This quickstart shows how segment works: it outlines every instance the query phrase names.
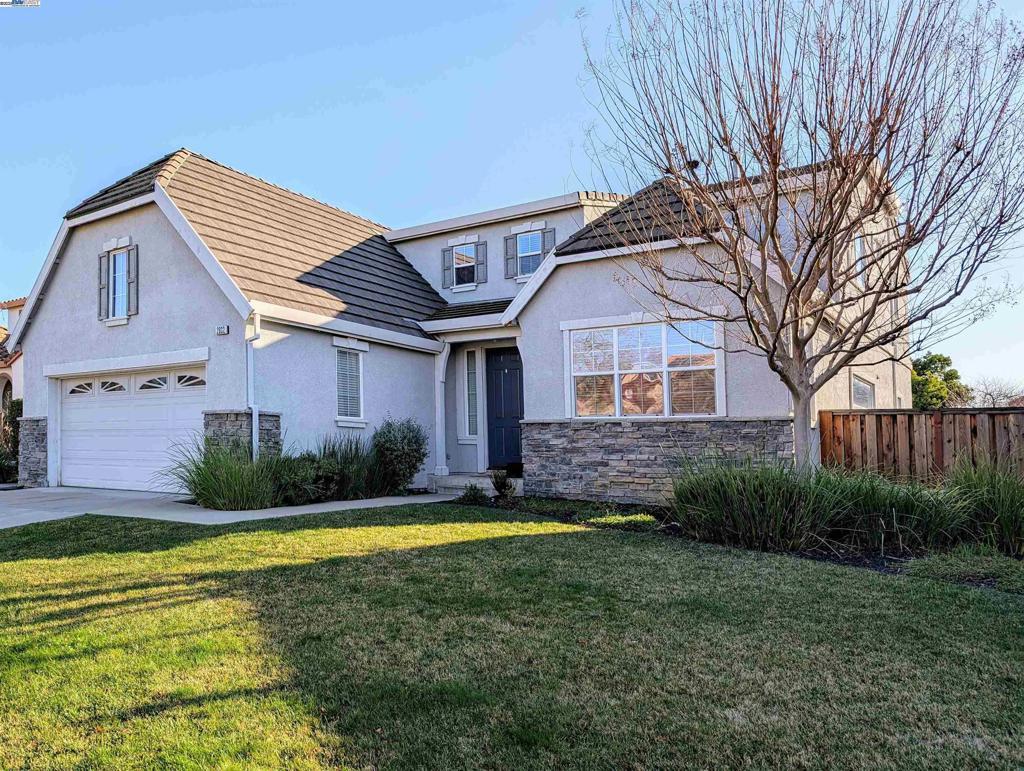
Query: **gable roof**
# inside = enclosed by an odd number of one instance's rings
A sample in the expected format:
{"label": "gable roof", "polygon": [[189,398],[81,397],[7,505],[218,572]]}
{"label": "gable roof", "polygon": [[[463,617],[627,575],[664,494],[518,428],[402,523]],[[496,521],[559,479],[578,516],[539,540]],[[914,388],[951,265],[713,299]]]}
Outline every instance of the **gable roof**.
{"label": "gable roof", "polygon": [[183,148],[170,154],[101,190],[66,213],[69,219],[154,192],[159,184],[247,299],[420,336],[426,336],[414,321],[425,319],[447,303],[383,236],[385,226],[237,171]]}

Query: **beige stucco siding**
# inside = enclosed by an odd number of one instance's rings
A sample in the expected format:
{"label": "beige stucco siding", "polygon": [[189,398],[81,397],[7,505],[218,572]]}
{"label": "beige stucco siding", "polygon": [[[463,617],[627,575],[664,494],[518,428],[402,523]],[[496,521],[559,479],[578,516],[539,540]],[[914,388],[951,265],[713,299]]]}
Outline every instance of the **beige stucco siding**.
{"label": "beige stucco siding", "polygon": [[[257,402],[261,411],[281,412],[284,447],[297,451],[314,447],[323,436],[341,432],[370,437],[377,426],[389,415],[399,419],[412,417],[432,435],[429,447],[433,449],[434,397],[434,355],[370,342],[369,350],[362,354],[362,385],[364,428],[338,428],[336,422],[338,409],[337,394],[337,357],[332,334],[266,322],[262,326],[260,339],[255,342],[254,363]],[[434,467],[433,459],[429,458],[415,484],[421,486],[426,484],[425,471]]]}
{"label": "beige stucco siding", "polygon": [[[148,205],[72,229],[43,297],[35,307],[31,323],[21,341],[24,365],[25,416],[47,417],[48,390],[44,367],[56,364],[209,347],[207,410],[246,408],[245,323],[156,205]],[[124,326],[110,327],[98,319],[98,256],[107,240],[128,236],[139,249],[139,312]],[[216,335],[217,326],[229,325],[229,335]]]}
{"label": "beige stucco siding", "polygon": [[[620,316],[655,308],[655,303],[645,300],[646,295],[640,287],[629,282],[629,274],[616,260],[605,259],[559,266],[519,316],[519,322],[523,332],[519,347],[524,361],[525,414],[528,420],[567,418],[565,405],[564,336],[560,326],[561,322]],[[726,352],[724,370],[726,398],[725,414],[730,417],[780,417],[790,414],[789,393],[761,357],[745,352]],[[735,334],[728,338],[735,342]]]}

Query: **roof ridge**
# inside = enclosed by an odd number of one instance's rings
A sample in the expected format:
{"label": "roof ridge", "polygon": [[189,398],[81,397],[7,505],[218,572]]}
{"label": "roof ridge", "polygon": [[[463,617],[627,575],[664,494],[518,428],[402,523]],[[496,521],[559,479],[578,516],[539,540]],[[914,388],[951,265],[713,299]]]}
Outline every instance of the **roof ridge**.
{"label": "roof ridge", "polygon": [[361,220],[379,229],[383,232],[390,230],[389,226],[342,208],[267,180],[263,178],[238,169],[216,160],[195,152],[186,150],[191,156],[198,158],[237,174],[259,182],[288,194],[307,200],[335,211]]}
{"label": "roof ridge", "polygon": [[160,184],[163,188],[167,186],[175,174],[193,153],[186,148],[183,147],[166,157],[167,159],[155,177],[155,182]]}

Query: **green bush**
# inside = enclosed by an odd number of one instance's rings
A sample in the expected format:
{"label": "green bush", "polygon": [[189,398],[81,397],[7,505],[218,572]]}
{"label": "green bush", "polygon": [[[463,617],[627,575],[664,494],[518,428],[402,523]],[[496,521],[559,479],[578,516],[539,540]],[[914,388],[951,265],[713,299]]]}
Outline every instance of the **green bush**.
{"label": "green bush", "polygon": [[956,464],[947,479],[946,484],[964,503],[967,508],[971,528],[978,539],[1007,554],[1016,557],[1024,557],[1024,477],[1016,467],[1008,463],[982,462],[975,466],[965,462]]}
{"label": "green bush", "polygon": [[676,479],[671,517],[687,535],[698,540],[764,551],[802,551],[840,547],[875,554],[899,554],[949,546],[972,538],[971,504],[959,487],[931,487],[913,482],[896,482],[870,472],[849,472],[835,469],[799,470],[790,466],[718,465],[699,463],[688,468]]}
{"label": "green bush", "polygon": [[264,455],[254,461],[247,446],[240,444],[228,446],[210,445],[199,442],[177,446],[173,451],[173,464],[168,474],[190,493],[198,504],[209,509],[232,511],[262,509],[277,506],[279,501],[277,485],[282,458],[275,455]]}
{"label": "green bush", "polygon": [[461,495],[458,498],[456,502],[467,505],[484,505],[490,502],[490,498],[486,494],[482,488],[476,484],[470,483],[464,489]]}
{"label": "green bush", "polygon": [[227,447],[206,445],[201,441],[175,448],[172,469],[167,473],[203,507],[221,510],[247,510],[323,502],[364,499],[404,492],[426,458],[426,433],[413,420],[395,421],[388,419],[370,440],[355,436],[330,435],[322,438],[314,450],[295,455],[262,454],[255,462],[246,443]]}
{"label": "green bush", "polygon": [[674,506],[670,515],[686,535],[697,540],[763,551],[803,551],[820,545],[827,536],[837,511],[844,505],[833,487],[814,484],[814,476],[787,465],[771,465],[695,463],[684,470],[674,482]]}
{"label": "green bush", "polygon": [[375,432],[372,441],[372,449],[378,468],[379,476],[376,482],[384,489],[391,493],[401,493],[408,489],[417,473],[423,465],[428,455],[428,436],[426,430],[413,419],[396,420],[388,417]]}
{"label": "green bush", "polygon": [[12,482],[17,480],[18,472],[18,459],[20,439],[20,428],[19,419],[22,415],[22,400],[16,399],[7,404],[0,416],[0,483]]}
{"label": "green bush", "polygon": [[497,469],[492,471],[490,476],[493,487],[498,497],[504,499],[512,497],[515,492],[515,484],[513,480],[509,478],[507,470],[502,469]]}

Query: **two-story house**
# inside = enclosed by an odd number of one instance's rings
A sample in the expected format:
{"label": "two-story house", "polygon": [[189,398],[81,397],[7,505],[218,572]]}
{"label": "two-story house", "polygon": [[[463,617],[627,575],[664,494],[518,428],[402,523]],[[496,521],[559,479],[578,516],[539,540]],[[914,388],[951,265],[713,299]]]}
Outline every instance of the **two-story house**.
{"label": "two-story house", "polygon": [[[664,493],[668,459],[711,449],[723,454],[788,454],[792,435],[788,392],[758,356],[722,349],[728,330],[696,317],[683,330],[652,315],[623,281],[622,260],[629,260],[630,246],[609,243],[601,228],[626,202],[621,195],[581,192],[396,230],[262,181],[182,149],[107,187],[67,213],[9,343],[24,354],[25,384],[21,478],[26,485],[64,485],[163,490],[173,447],[200,437],[235,438],[265,450],[307,447],[336,430],[367,434],[387,416],[415,418],[431,433],[431,456],[417,484],[444,486],[445,478],[500,467],[523,471],[527,492],[650,501]],[[828,407],[909,405],[909,371],[886,364],[850,371],[847,388],[831,389]]]}

